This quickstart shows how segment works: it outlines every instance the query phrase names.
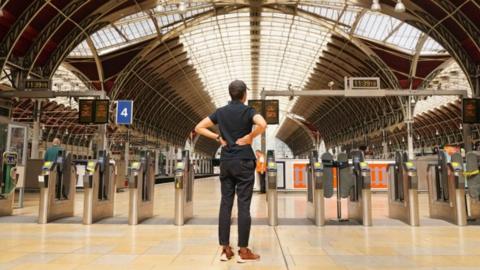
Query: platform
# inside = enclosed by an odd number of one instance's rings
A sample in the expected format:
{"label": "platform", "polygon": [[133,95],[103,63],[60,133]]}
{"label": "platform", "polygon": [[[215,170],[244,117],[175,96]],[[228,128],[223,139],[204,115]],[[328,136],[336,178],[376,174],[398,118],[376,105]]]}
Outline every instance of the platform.
{"label": "platform", "polygon": [[[51,224],[39,225],[34,222],[38,204],[34,194],[28,192],[24,209],[13,211],[16,216],[0,218],[0,234],[3,250],[0,256],[0,269],[141,269],[194,269],[245,269],[340,269],[344,270],[377,269],[478,269],[480,260],[480,232],[477,226],[458,227],[442,221],[428,219],[427,198],[425,194],[420,195],[422,227],[411,227],[400,222],[387,218],[386,194],[373,194],[374,227],[331,225],[323,227],[314,227],[305,217],[306,206],[303,193],[279,193],[279,226],[275,229],[266,225],[265,195],[255,194],[252,203],[253,226],[250,246],[262,256],[261,261],[240,265],[233,261],[224,264],[219,261],[220,250],[217,244],[217,216],[220,192],[218,178],[204,178],[196,181],[195,202],[195,217],[183,227],[173,227],[173,187],[171,183],[156,185],[155,218],[136,226],[127,226],[128,192],[116,193],[115,217],[90,226],[81,225],[82,192],[78,193],[74,218],[63,219]],[[327,217],[332,219],[336,214],[333,200],[328,200],[327,207]],[[232,230],[232,243],[236,244],[236,225]]]}

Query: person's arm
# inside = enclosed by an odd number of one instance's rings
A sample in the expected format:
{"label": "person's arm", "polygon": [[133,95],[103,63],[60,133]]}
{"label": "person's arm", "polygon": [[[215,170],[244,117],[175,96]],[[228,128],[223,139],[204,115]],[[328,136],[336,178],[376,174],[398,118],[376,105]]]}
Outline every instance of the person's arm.
{"label": "person's arm", "polygon": [[208,117],[206,117],[196,125],[195,130],[195,132],[206,137],[219,141],[222,145],[222,146],[226,145],[226,142],[222,139],[220,135],[215,133],[208,129],[211,127],[215,125],[212,120]]}
{"label": "person's arm", "polygon": [[258,136],[262,134],[265,130],[267,126],[267,124],[265,120],[260,114],[256,114],[253,118],[253,121],[255,125],[255,127],[252,131],[252,132],[237,140],[235,144],[242,145],[248,145],[252,144],[253,139]]}

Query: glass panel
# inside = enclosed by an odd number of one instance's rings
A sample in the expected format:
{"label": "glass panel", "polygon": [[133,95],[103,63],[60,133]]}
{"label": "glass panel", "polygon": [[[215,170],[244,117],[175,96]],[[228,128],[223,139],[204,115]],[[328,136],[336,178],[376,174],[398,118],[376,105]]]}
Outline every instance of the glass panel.
{"label": "glass panel", "polygon": [[26,135],[26,127],[22,127],[10,125],[9,128],[9,134],[8,151],[16,152],[17,153],[18,163],[23,165],[24,157],[26,157],[27,153],[25,153],[26,147],[25,149]]}

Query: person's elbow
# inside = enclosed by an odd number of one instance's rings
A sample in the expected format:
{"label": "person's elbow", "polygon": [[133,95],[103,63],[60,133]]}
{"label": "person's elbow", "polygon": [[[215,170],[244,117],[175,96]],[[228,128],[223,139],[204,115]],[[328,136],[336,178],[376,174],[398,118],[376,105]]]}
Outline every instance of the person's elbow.
{"label": "person's elbow", "polygon": [[263,122],[259,123],[259,126],[263,131],[266,130],[267,126],[267,123],[265,121],[261,121]]}
{"label": "person's elbow", "polygon": [[194,129],[194,130],[196,133],[200,133],[202,128],[200,124],[197,124]]}
{"label": "person's elbow", "polygon": [[266,132],[265,131],[267,127],[267,125],[266,121],[260,121],[256,124],[257,126],[258,129],[259,127],[260,133]]}

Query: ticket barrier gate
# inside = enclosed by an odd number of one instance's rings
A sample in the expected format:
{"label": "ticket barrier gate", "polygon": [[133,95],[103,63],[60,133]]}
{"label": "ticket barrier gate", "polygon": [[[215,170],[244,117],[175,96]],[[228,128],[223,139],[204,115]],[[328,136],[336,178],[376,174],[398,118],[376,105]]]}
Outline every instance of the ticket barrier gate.
{"label": "ticket barrier gate", "polygon": [[16,152],[4,152],[2,156],[1,166],[0,185],[0,216],[5,216],[12,215],[13,211],[13,207],[16,182],[14,175],[15,166],[17,165],[18,157]]}
{"label": "ticket barrier gate", "polygon": [[153,217],[154,203],[154,186],[155,182],[154,171],[154,165],[150,157],[148,155],[140,160],[142,161],[134,161],[129,168],[128,178],[129,198],[129,214],[128,221],[129,225],[135,225],[144,220]]}
{"label": "ticket barrier gate", "polygon": [[175,211],[174,224],[178,226],[182,226],[187,221],[193,217],[193,196],[194,174],[193,165],[190,160],[188,150],[184,150],[182,153],[182,159],[178,161],[176,165],[174,185],[175,185]]}
{"label": "ticket barrier gate", "polygon": [[268,224],[271,226],[278,226],[278,205],[277,182],[277,167],[273,150],[269,150],[267,153],[267,165],[266,194],[267,202]]}
{"label": "ticket barrier gate", "polygon": [[[372,226],[371,193],[370,184],[371,182],[369,166],[364,160],[363,152],[359,151],[351,151],[352,163],[350,164],[346,153],[339,153],[335,162],[331,153],[325,153],[322,155],[324,198],[332,198],[334,194],[334,169],[337,177],[336,200],[337,198],[337,217],[338,221],[343,221],[354,220],[365,226]],[[348,220],[342,219],[341,198],[348,198]]]}
{"label": "ticket barrier gate", "polygon": [[341,191],[341,195],[345,194],[349,194],[348,207],[348,218],[357,221],[365,226],[372,226],[371,191],[371,184],[370,169],[368,165],[365,161],[363,151],[356,150],[351,152],[352,160],[351,173],[352,177],[346,179],[339,178]]}
{"label": "ticket barrier gate", "polygon": [[389,212],[389,218],[398,219],[412,226],[419,226],[418,180],[416,167],[412,161],[408,160],[408,155],[404,152],[397,151],[395,154],[395,163],[388,166],[389,176],[388,190]]}
{"label": "ticket barrier gate", "polygon": [[72,158],[71,154],[66,154],[63,150],[58,153],[57,161],[47,161],[43,164],[41,174],[38,179],[40,188],[40,199],[38,223],[43,224],[62,218],[74,216],[75,185],[76,181],[75,170],[72,162]]}
{"label": "ticket barrier gate", "polygon": [[83,180],[84,192],[84,201],[83,224],[87,225],[109,217],[113,217],[114,213],[114,196],[116,188],[115,187],[115,178],[114,165],[109,163],[109,157],[104,150],[98,152],[98,159],[88,161],[85,175]]}
{"label": "ticket barrier gate", "polygon": [[467,189],[466,200],[467,216],[468,220],[476,220],[480,219],[480,151],[473,151],[466,154],[466,170],[464,173],[465,176]]}
{"label": "ticket barrier gate", "polygon": [[319,226],[323,226],[325,223],[325,204],[324,200],[323,177],[323,167],[322,163],[318,159],[318,151],[312,151],[309,158],[307,186],[307,217],[314,222],[315,225]]}
{"label": "ticket barrier gate", "polygon": [[465,197],[465,182],[462,157],[460,153],[456,153],[451,156],[451,162],[447,162],[447,154],[441,149],[438,154],[437,164],[429,164],[427,168],[427,177],[429,196],[429,213],[431,218],[441,219],[455,224],[461,226],[467,225],[467,219]]}

